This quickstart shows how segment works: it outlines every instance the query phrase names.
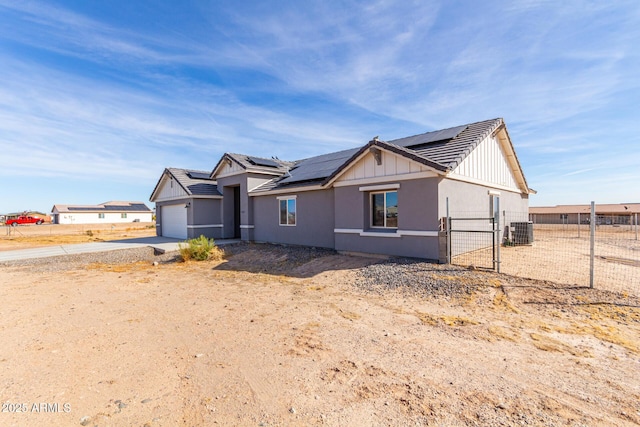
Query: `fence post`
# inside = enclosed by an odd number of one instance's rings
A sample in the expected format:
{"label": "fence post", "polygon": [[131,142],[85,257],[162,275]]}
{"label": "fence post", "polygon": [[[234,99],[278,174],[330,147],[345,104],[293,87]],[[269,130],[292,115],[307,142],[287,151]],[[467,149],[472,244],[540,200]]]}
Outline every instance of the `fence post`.
{"label": "fence post", "polygon": [[639,214],[635,213],[635,239],[638,240],[638,215]]}
{"label": "fence post", "polygon": [[500,198],[496,196],[496,203],[494,216],[495,220],[494,219],[496,229],[495,236],[494,235],[495,243],[494,243],[496,250],[496,258],[494,268],[500,274],[500,246],[501,242],[500,235],[500,220],[499,222],[500,214]]}
{"label": "fence post", "polygon": [[577,220],[578,226],[578,238],[580,238],[580,225],[581,223],[580,212],[578,212],[578,216]]}
{"label": "fence post", "polygon": [[446,251],[446,256],[447,264],[451,264],[451,221],[449,209],[449,199],[447,196],[446,201],[446,246],[447,244]]}
{"label": "fence post", "polygon": [[594,267],[595,245],[595,202],[593,201],[591,202],[590,225],[590,288],[594,288]]}

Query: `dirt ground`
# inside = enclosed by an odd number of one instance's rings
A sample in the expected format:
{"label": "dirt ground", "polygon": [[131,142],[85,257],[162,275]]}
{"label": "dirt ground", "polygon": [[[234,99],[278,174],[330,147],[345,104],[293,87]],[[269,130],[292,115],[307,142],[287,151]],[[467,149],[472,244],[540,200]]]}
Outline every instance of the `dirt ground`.
{"label": "dirt ground", "polygon": [[[590,281],[590,243],[588,226],[582,226],[579,234],[575,225],[570,229],[566,229],[562,226],[536,225],[533,245],[505,246],[500,247],[501,272],[516,276],[589,287]],[[631,293],[640,297],[640,240],[635,240],[635,234],[629,226],[623,227],[599,226],[596,232],[594,255],[594,286],[601,289],[624,293]],[[491,267],[493,258],[492,249],[488,248],[454,257],[454,263],[461,265],[471,265]]]}
{"label": "dirt ground", "polygon": [[53,272],[35,267],[0,267],[0,330],[3,339],[0,348],[0,425],[33,426],[177,426],[231,425],[236,426],[369,426],[462,425],[628,426],[640,424],[640,301],[627,296],[479,272],[466,276],[452,276],[444,266],[423,267],[440,280],[472,282],[475,290],[451,297],[413,293],[406,290],[367,289],[358,286],[361,268],[381,260],[330,254],[298,262],[261,245],[253,245],[221,262],[94,264]]}
{"label": "dirt ground", "polygon": [[23,225],[15,227],[0,226],[0,251],[7,250],[14,250],[47,246],[65,244],[85,243],[99,241],[106,241],[142,237],[155,236],[155,223],[132,223],[104,224],[77,224],[73,225],[61,224]]}

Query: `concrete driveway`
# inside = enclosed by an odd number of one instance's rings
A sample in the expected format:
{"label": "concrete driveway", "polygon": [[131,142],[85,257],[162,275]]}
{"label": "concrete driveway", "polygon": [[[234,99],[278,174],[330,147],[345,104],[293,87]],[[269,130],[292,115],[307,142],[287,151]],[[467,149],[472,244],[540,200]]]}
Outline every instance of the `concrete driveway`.
{"label": "concrete driveway", "polygon": [[[96,242],[80,244],[73,244],[49,246],[37,248],[8,251],[0,251],[0,262],[28,259],[51,257],[63,255],[77,254],[127,249],[142,247],[152,247],[166,252],[177,251],[179,243],[184,242],[184,240],[158,236],[150,237],[128,239],[100,242]],[[224,240],[216,240],[216,245],[221,246],[227,244],[239,242],[237,239],[230,239]]]}

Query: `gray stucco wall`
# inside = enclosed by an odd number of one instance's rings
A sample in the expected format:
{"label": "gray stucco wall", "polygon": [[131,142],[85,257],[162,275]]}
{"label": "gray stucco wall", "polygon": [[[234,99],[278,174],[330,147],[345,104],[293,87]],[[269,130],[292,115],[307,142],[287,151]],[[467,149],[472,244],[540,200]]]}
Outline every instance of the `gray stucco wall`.
{"label": "gray stucco wall", "polygon": [[221,178],[217,180],[218,189],[222,192],[223,196],[222,208],[223,238],[233,238],[235,226],[234,215],[234,187],[240,187],[240,235],[242,240],[255,240],[254,231],[254,210],[252,198],[248,196],[248,191],[273,178],[273,176],[267,175],[245,173]]}
{"label": "gray stucco wall", "polygon": [[[335,228],[352,232],[338,232],[335,236],[335,249],[342,251],[347,251],[394,255],[422,258],[433,260],[438,260],[438,236],[412,236],[390,237],[362,236],[356,231],[361,230],[365,232],[377,232],[381,235],[395,233],[391,230],[371,229],[370,224],[370,191],[360,191],[360,186],[335,187]],[[439,227],[438,212],[438,178],[426,178],[417,180],[397,181],[390,180],[387,184],[399,184],[398,193],[398,231],[416,231],[437,232]],[[376,186],[385,184],[377,182]]]}
{"label": "gray stucco wall", "polygon": [[[438,229],[438,182],[436,177],[416,180],[398,181],[390,181],[386,184],[399,184],[398,195],[398,229],[403,230],[428,231],[434,231]],[[369,191],[359,191],[360,186],[335,187],[335,206],[336,228],[350,229],[354,228],[366,230],[370,229]],[[385,185],[384,183],[374,185]]]}
{"label": "gray stucco wall", "polygon": [[470,213],[474,215],[489,215],[490,201],[489,190],[498,191],[500,194],[500,210],[509,212],[514,214],[519,213],[525,213],[525,219],[528,212],[528,195],[524,195],[519,193],[496,189],[485,186],[449,179],[440,178],[439,186],[439,204],[438,217],[446,217],[446,199],[449,198],[449,211],[451,215],[458,215],[466,213]]}
{"label": "gray stucco wall", "polygon": [[[450,179],[440,179],[439,188],[439,217],[445,218],[447,214],[447,197],[449,205],[449,214],[453,219],[451,226],[452,230],[482,230],[488,233],[469,233],[461,231],[451,233],[451,244],[450,251],[452,256],[474,251],[478,249],[491,247],[493,241],[493,236],[490,232],[494,226],[492,222],[482,218],[491,218],[491,196],[488,191],[499,192],[499,208],[500,234],[497,241],[502,242],[504,236],[511,235],[509,225],[514,222],[528,221],[528,195]],[[455,220],[455,218],[477,218],[473,220]]]}
{"label": "gray stucco wall", "polygon": [[212,225],[218,225],[222,223],[221,207],[222,199],[193,199],[187,213],[187,217],[188,225],[193,227],[188,229],[188,238],[195,238],[204,235],[205,237],[217,239],[222,237],[222,227],[212,227]]}
{"label": "gray stucco wall", "polygon": [[[246,174],[242,174],[218,179],[217,184],[219,191],[223,193],[222,210],[223,238],[233,238],[235,226],[234,219],[234,192],[233,188],[239,186],[240,190],[240,225],[249,225],[249,198],[247,192],[247,178]],[[248,229],[241,229],[241,238],[244,240],[249,240]]]}
{"label": "gray stucco wall", "polygon": [[[253,196],[254,220],[255,225],[254,236],[255,241],[334,248],[334,189],[329,189],[322,191],[313,191],[293,192],[281,195]],[[296,196],[296,226],[279,226],[279,203],[278,196]]]}
{"label": "gray stucco wall", "polygon": [[349,234],[337,233],[335,237],[336,250],[348,252],[356,252],[420,258],[434,261],[438,261],[438,237],[412,236],[403,236],[395,238],[387,237],[382,237],[360,236],[357,234]]}

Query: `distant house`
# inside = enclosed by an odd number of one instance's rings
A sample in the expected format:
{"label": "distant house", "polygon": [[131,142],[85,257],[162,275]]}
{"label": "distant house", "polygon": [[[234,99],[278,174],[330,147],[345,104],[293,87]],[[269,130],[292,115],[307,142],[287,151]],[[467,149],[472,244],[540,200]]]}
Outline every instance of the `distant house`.
{"label": "distant house", "polygon": [[111,201],[96,205],[63,205],[57,204],[52,207],[52,222],[55,224],[102,224],[136,222],[152,222],[152,218],[153,212],[142,202]]}
{"label": "distant house", "polygon": [[[537,224],[589,224],[591,208],[588,203],[583,205],[561,205],[542,207],[530,207],[529,212],[529,220]],[[640,217],[640,203],[624,203],[620,204],[595,204],[596,225],[634,225],[638,223],[638,217]]]}
{"label": "distant house", "polygon": [[496,199],[500,197],[500,209],[527,213],[529,189],[503,119],[493,119],[389,141],[375,138],[363,146],[296,161],[286,161],[225,152],[211,172],[169,168],[163,171],[149,199],[156,204],[157,234],[181,239],[203,235],[214,238],[237,238],[242,240],[323,247],[349,252],[362,252],[415,257],[435,260],[442,259],[444,241],[441,237],[441,218],[446,216],[448,202],[451,212],[473,212],[490,216]]}

